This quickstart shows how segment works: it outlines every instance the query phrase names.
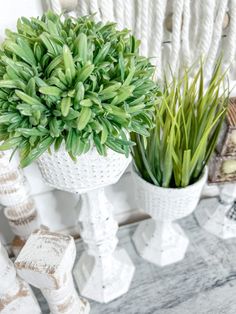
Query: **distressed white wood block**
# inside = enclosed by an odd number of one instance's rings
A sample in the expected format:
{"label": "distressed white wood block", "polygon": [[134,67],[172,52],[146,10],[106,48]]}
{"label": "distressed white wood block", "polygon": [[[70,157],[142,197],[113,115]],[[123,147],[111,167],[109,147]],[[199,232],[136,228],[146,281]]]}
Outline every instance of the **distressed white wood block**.
{"label": "distressed white wood block", "polygon": [[118,229],[118,225],[112,215],[113,207],[106,196],[103,188],[81,194],[79,221],[80,232],[84,242],[86,250],[82,255],[78,263],[75,267],[74,272],[75,278],[81,294],[98,302],[106,303],[117,298],[127,292],[133,277],[135,269],[134,265],[124,249],[116,249],[118,241],[116,234]]}
{"label": "distressed white wood block", "polygon": [[27,241],[23,239],[18,236],[14,236],[14,237],[11,243],[11,249],[15,257],[17,257],[19,254],[23,246],[24,246],[26,242]]}
{"label": "distressed white wood block", "polygon": [[5,249],[0,242],[0,312],[3,314],[10,314],[14,313],[21,314],[37,314],[41,313],[40,308],[33,293],[28,284],[21,279],[17,277],[15,269],[13,264],[9,258]]}
{"label": "distressed white wood block", "polygon": [[174,263],[183,259],[187,249],[189,241],[185,234],[179,225],[173,221],[177,220],[191,214],[196,207],[199,200],[202,190],[207,178],[207,170],[206,168],[201,178],[195,183],[184,188],[164,188],[153,185],[147,182],[138,175],[134,169],[133,174],[137,204],[150,215],[152,219],[144,221],[139,225],[133,236],[133,240],[138,253],[145,259],[160,266],[163,266]]}
{"label": "distressed white wood block", "polygon": [[52,314],[57,314],[61,313],[68,314],[85,314],[89,313],[89,304],[85,300],[81,300],[76,292],[71,273],[76,254],[75,244],[73,238],[69,236],[51,232],[47,230],[39,230],[30,236],[20,253],[15,263],[19,275],[29,283],[41,290],[47,300]]}

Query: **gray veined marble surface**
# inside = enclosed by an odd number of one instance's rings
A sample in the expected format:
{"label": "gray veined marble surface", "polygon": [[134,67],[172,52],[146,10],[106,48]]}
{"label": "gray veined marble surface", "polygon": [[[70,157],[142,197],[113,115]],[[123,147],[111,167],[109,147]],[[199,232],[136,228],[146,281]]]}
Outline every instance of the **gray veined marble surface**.
{"label": "gray veined marble surface", "polygon": [[[156,266],[145,261],[138,256],[131,242],[131,237],[137,225],[135,224],[120,228],[118,235],[120,240],[120,245],[126,248],[134,262],[136,266],[136,272],[130,289],[128,293],[122,297],[108,304],[100,304],[90,301],[91,307],[91,314],[116,314],[120,313],[125,314],[236,314],[236,239],[223,241],[207,233],[198,226],[194,217],[190,216],[180,222],[191,242],[184,260],[178,263],[162,268]],[[49,313],[48,308],[41,295],[37,291],[37,296],[44,313]],[[82,249],[82,243],[77,241],[78,257]]]}

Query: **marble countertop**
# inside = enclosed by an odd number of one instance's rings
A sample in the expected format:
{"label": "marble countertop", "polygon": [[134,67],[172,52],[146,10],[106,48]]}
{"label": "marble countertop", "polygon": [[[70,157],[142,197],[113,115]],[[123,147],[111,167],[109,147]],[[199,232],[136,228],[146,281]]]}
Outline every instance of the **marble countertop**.
{"label": "marble countertop", "polygon": [[[120,241],[120,246],[125,247],[136,266],[136,272],[130,289],[128,293],[120,298],[108,304],[101,304],[90,301],[91,309],[91,314],[116,314],[120,313],[125,314],[236,314],[236,239],[225,240],[221,240],[201,229],[193,216],[189,216],[180,223],[183,228],[190,239],[190,244],[185,259],[178,263],[167,266],[162,268],[149,263],[138,256],[132,244],[131,237],[138,224],[121,227],[118,233]],[[37,296],[44,314],[49,313],[48,307],[40,293],[36,291]],[[81,241],[77,241],[77,252],[79,257],[83,248]]]}

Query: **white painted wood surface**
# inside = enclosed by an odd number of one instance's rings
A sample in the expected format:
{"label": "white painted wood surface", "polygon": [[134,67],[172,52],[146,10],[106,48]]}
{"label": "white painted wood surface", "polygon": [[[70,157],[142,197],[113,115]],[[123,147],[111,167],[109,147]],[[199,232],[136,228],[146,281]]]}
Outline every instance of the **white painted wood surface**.
{"label": "white painted wood surface", "polygon": [[52,314],[89,314],[89,303],[78,296],[73,281],[71,272],[74,262],[76,254],[75,242],[71,236],[63,235],[45,230],[39,230],[30,236],[15,262],[18,274],[25,280],[32,285],[40,289],[47,301]]}
{"label": "white painted wood surface", "polygon": [[15,270],[14,266],[12,262],[8,257],[7,253],[2,244],[0,242],[0,314],[10,314],[14,313],[21,314],[37,314],[41,313],[41,311],[37,301],[33,293],[28,284],[18,277]]}

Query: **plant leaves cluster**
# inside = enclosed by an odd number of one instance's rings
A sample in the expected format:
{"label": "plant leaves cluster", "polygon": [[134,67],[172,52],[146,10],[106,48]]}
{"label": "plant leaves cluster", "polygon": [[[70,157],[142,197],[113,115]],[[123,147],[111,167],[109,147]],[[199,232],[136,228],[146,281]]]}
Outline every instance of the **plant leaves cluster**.
{"label": "plant leaves cluster", "polygon": [[207,88],[205,88],[203,69],[202,63],[191,79],[191,69],[185,71],[183,78],[179,79],[174,78],[170,85],[165,80],[163,94],[156,109],[156,124],[150,136],[147,140],[142,138],[138,135],[132,133],[132,138],[137,144],[133,149],[133,155],[136,167],[142,177],[147,181],[155,185],[168,188],[174,188],[185,187],[197,181],[201,175],[211,155],[215,148],[220,130],[226,114],[229,95],[229,89],[224,87],[225,75],[227,73],[222,74],[221,67],[221,60],[219,59],[216,64],[214,72]]}
{"label": "plant leaves cluster", "polygon": [[17,22],[17,32],[6,31],[7,38],[2,45],[0,52],[0,140],[5,142],[0,146],[0,150],[11,149],[19,149],[22,167],[29,164],[53,145],[57,151],[62,144],[73,159],[85,153],[94,145],[101,156],[106,154],[107,147],[122,154],[128,155],[130,148],[134,143],[126,137],[131,131],[147,137],[150,129],[153,125],[152,121],[154,108],[158,94],[158,88],[152,79],[154,68],[147,58],[140,56],[138,52],[139,41],[126,30],[118,31],[114,23],[103,24],[94,22],[93,17],[89,16],[76,19],[69,17],[63,19],[50,11],[39,18],[28,19],[23,17]]}

